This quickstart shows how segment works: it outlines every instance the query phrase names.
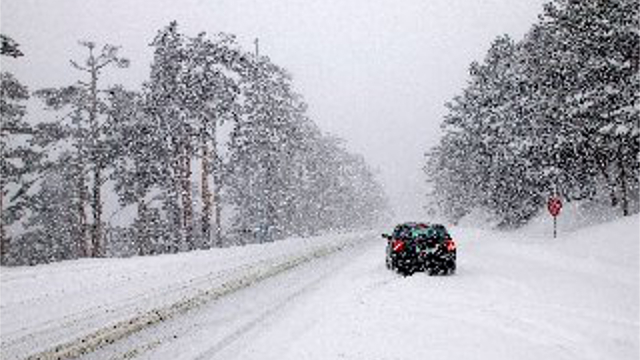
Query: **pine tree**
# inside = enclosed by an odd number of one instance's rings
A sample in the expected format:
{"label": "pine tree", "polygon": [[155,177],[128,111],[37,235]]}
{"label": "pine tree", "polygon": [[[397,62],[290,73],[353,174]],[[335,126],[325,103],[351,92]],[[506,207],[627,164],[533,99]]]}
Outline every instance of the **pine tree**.
{"label": "pine tree", "polygon": [[[499,217],[503,225],[519,226],[537,212],[548,195],[559,195],[569,201],[594,197],[597,192],[608,191],[615,207],[619,196],[623,214],[630,214],[629,197],[637,200],[638,176],[638,132],[639,112],[637,105],[639,89],[638,74],[638,50],[640,42],[638,30],[639,4],[633,1],[582,1],[557,0],[546,5],[544,13],[521,42],[513,43],[507,38],[498,38],[489,50],[484,62],[472,64],[470,81],[462,94],[449,103],[449,111],[444,124],[445,134],[437,147],[428,153],[426,171],[434,190],[434,197],[452,220],[457,220],[476,207],[488,209]],[[604,178],[604,187],[598,177]]]}
{"label": "pine tree", "polygon": [[[29,92],[26,86],[19,82],[10,72],[0,72],[0,116],[1,120],[0,133],[0,192],[0,262],[4,264],[10,248],[10,237],[6,230],[6,226],[10,225],[22,217],[27,206],[28,200],[27,192],[33,184],[32,174],[38,169],[42,153],[28,144],[35,130],[23,119],[26,114],[26,107],[25,103],[29,98]],[[18,44],[10,37],[0,34],[2,56],[19,57],[23,56]]]}
{"label": "pine tree", "polygon": [[[185,249],[193,249],[197,247],[196,235],[199,231],[202,237],[201,246],[208,247],[214,243],[221,245],[221,194],[223,166],[218,150],[218,127],[226,121],[234,121],[240,109],[237,79],[241,77],[243,56],[231,36],[221,35],[210,39],[203,33],[194,38],[189,38],[179,32],[177,23],[173,22],[158,33],[153,43],[155,55],[150,80],[146,86],[146,107],[169,143],[173,166],[170,171],[174,174],[173,190],[167,193],[168,208],[174,215],[174,220],[180,218],[176,226],[180,231]],[[192,166],[192,160],[200,158],[200,181],[201,218],[195,218]],[[211,216],[215,216],[215,226],[212,233]],[[201,225],[196,229],[195,223]]]}
{"label": "pine tree", "polygon": [[[102,209],[103,205],[101,191],[104,183],[103,172],[109,164],[109,157],[103,153],[104,135],[108,124],[101,119],[106,107],[104,101],[99,95],[101,91],[98,87],[99,75],[106,67],[113,66],[121,68],[128,67],[129,61],[119,56],[119,48],[111,45],[105,45],[98,54],[95,53],[96,43],[84,41],[79,44],[87,49],[88,55],[83,65],[71,60],[72,66],[89,77],[88,84],[81,81],[74,85],[56,89],[50,88],[36,91],[36,95],[44,99],[48,107],[55,109],[70,107],[75,124],[75,129],[71,132],[77,156],[83,162],[81,175],[90,170],[93,174],[92,187],[89,200],[84,192],[86,181],[83,174],[78,181],[81,197],[89,204],[92,211],[92,219],[90,239],[86,249],[87,256],[97,257],[104,255],[104,246]],[[80,210],[80,221],[85,221],[84,206]]]}
{"label": "pine tree", "polygon": [[[214,244],[221,245],[221,198],[223,169],[218,147],[218,128],[226,122],[236,120],[240,112],[238,78],[241,77],[242,64],[238,64],[237,59],[241,53],[233,37],[221,34],[209,40],[204,32],[187,42],[185,50],[187,60],[183,70],[182,81],[190,85],[186,102],[188,111],[194,122],[196,141],[200,148],[200,162],[201,216],[200,223],[204,246],[208,247]],[[211,217],[215,216],[215,226],[212,230]]]}
{"label": "pine tree", "polygon": [[84,254],[83,244],[76,241],[83,230],[77,209],[79,205],[78,189],[75,185],[81,169],[78,165],[77,157],[69,153],[62,153],[60,157],[60,161],[52,167],[48,167],[44,173],[37,192],[30,197],[28,206],[30,214],[24,223],[26,231],[17,237],[15,246],[11,249],[11,264],[34,264],[78,258]]}
{"label": "pine tree", "polygon": [[271,241],[286,235],[289,229],[288,218],[293,200],[289,191],[295,175],[291,161],[300,140],[297,113],[297,107],[302,106],[297,97],[292,91],[290,82],[291,78],[284,70],[273,64],[265,57],[260,58],[256,57],[251,70],[243,80],[242,87],[245,103],[243,116],[237,120],[231,135],[229,170],[229,196],[237,211],[234,221],[234,229],[254,232],[258,241]]}
{"label": "pine tree", "polygon": [[20,51],[18,43],[10,37],[0,33],[0,56],[8,56],[16,58],[24,56],[24,54]]}
{"label": "pine tree", "polygon": [[[554,177],[563,196],[569,199],[578,199],[592,197],[599,192],[608,192],[613,206],[617,206],[619,196],[615,188],[620,186],[622,194],[627,191],[629,180],[632,187],[637,187],[637,162],[632,160],[634,149],[637,145],[637,125],[638,113],[633,104],[637,102],[638,86],[638,13],[638,2],[623,1],[587,1],[583,2],[555,1],[546,5],[544,14],[523,41],[522,49],[528,77],[535,86],[534,96],[536,112],[543,118],[551,140],[551,150],[547,157],[553,163]],[[626,195],[621,203],[624,214],[629,214]]]}
{"label": "pine tree", "polygon": [[109,90],[108,115],[112,123],[106,147],[114,160],[114,188],[119,197],[120,204],[125,208],[133,204],[136,206],[137,216],[135,220],[133,238],[128,241],[135,242],[136,254],[143,255],[161,253],[171,251],[172,245],[166,241],[167,228],[159,215],[157,208],[153,208],[150,204],[159,199],[148,196],[154,188],[164,188],[169,181],[166,171],[166,164],[169,157],[161,139],[157,137],[155,125],[150,117],[144,112],[144,99],[142,95],[133,91],[128,91],[121,87],[115,87]]}

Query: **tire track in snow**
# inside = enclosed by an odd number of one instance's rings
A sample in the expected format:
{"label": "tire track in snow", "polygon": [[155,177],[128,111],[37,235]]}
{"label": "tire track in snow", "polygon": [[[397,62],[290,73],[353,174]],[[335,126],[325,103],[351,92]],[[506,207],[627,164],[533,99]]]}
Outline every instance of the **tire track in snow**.
{"label": "tire track in snow", "polygon": [[207,360],[212,358],[217,354],[231,345],[237,340],[241,338],[270,317],[287,306],[291,302],[305,293],[309,291],[328,276],[330,275],[326,273],[320,277],[289,295],[282,300],[239,328],[219,341],[212,347],[194,359],[195,360]]}
{"label": "tire track in snow", "polygon": [[[340,251],[321,258],[315,258],[300,264],[302,267],[293,271],[278,274],[256,286],[260,287],[237,292],[220,303],[216,302],[184,318],[174,319],[178,322],[168,322],[132,337],[127,343],[110,347],[91,355],[89,359],[127,360],[132,358],[153,359],[159,358],[210,359],[233,359],[236,347],[242,347],[245,341],[251,338],[250,334],[265,328],[265,322],[274,321],[282,311],[296,305],[298,299],[321,287],[321,283],[334,274],[336,270],[351,262],[354,257],[353,253],[370,244],[359,241],[348,245]],[[185,340],[194,338],[199,345],[197,349],[185,349],[187,354],[171,349]],[[252,300],[257,293],[261,295],[258,303]],[[223,313],[228,313],[226,317],[219,317]],[[161,346],[160,352],[152,352]],[[212,319],[208,314],[216,314]],[[250,308],[245,307],[250,303]]]}
{"label": "tire track in snow", "polygon": [[[322,289],[323,283],[343,273],[347,268],[354,269],[350,266],[359,266],[357,258],[369,256],[368,252],[377,252],[374,241],[365,245],[372,247],[367,249],[359,248],[352,248],[347,252],[339,254],[340,258],[334,260],[329,266],[323,265],[323,271],[319,273],[313,272],[312,279],[296,290],[260,313],[217,342],[210,348],[192,359],[197,360],[230,359],[243,358],[235,353],[236,348],[245,344],[242,343],[254,331],[262,329],[270,318],[275,318],[285,308],[293,303],[298,299],[307,295],[315,289]],[[388,274],[384,268],[384,276],[371,282],[371,279],[362,279],[366,283],[360,284],[363,288],[358,288],[357,294],[362,295],[370,292],[374,292],[397,281],[402,281],[405,277],[399,274]],[[354,278],[355,283],[361,280]],[[385,267],[380,263],[380,269]]]}
{"label": "tire track in snow", "polygon": [[142,301],[150,300],[172,294],[176,296],[181,295],[180,291],[185,290],[191,290],[200,285],[223,278],[232,273],[236,273],[241,270],[245,270],[249,265],[245,264],[231,269],[214,272],[193,278],[187,281],[156,288],[140,294],[116,301],[91,307],[80,312],[52,319],[40,324],[35,332],[32,329],[24,328],[3,334],[3,337],[13,339],[3,341],[3,348],[10,345],[15,345],[35,337],[41,337],[49,333],[53,334],[56,330],[67,329],[70,327],[89,320],[94,321],[98,318],[107,314],[120,313],[139,307]]}
{"label": "tire track in snow", "polygon": [[233,268],[214,272],[200,276],[175,284],[156,288],[141,294],[112,302],[95,306],[77,313],[50,320],[39,325],[36,330],[23,328],[3,335],[2,349],[4,354],[11,353],[23,353],[33,348],[33,341],[59,342],[68,338],[69,328],[77,328],[77,337],[82,337],[87,328],[96,327],[94,324],[117,326],[123,321],[138,316],[145,306],[149,308],[149,302],[155,301],[158,307],[162,307],[163,303],[172,303],[186,297],[197,296],[198,292],[209,287],[211,283],[224,283],[224,279],[234,274],[250,271],[252,267],[267,266],[275,259],[265,259],[254,263],[237,266]]}
{"label": "tire track in snow", "polygon": [[27,357],[28,360],[61,359],[67,359],[76,358],[104,347],[150,326],[167,320],[234,292],[293,268],[308,261],[325,256],[351,246],[367,238],[367,235],[361,235],[338,244],[333,244],[316,247],[302,252],[265,260],[245,266],[241,274],[235,274],[234,269],[224,271],[232,273],[229,279],[218,285],[205,289],[201,289],[194,295],[180,300],[169,305],[159,307],[92,332],[87,335]]}

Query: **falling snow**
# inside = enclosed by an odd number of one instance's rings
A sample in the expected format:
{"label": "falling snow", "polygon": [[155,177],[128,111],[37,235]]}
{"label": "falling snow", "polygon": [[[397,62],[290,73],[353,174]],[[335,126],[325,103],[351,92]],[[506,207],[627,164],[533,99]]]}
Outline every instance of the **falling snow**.
{"label": "falling snow", "polygon": [[[0,34],[2,69],[0,73],[0,234],[2,354],[13,360],[39,355],[45,358],[264,359],[490,358],[495,359],[638,359],[638,215],[640,207],[640,3],[636,0],[550,0],[524,36],[502,34],[486,45],[484,57],[469,64],[466,82],[455,85],[456,93],[445,91],[448,75],[426,80],[415,68],[439,68],[425,59],[443,56],[445,47],[466,47],[446,28],[448,39],[411,29],[411,35],[377,25],[366,42],[356,35],[369,23],[338,13],[346,8],[335,6],[336,23],[309,24],[316,32],[341,23],[339,40],[331,37],[332,55],[348,61],[331,67],[280,38],[293,56],[303,55],[309,73],[336,74],[323,96],[343,103],[327,113],[345,112],[331,121],[345,123],[395,163],[384,172],[401,184],[423,183],[423,188],[392,189],[366,152],[354,151],[353,139],[326,132],[313,106],[332,108],[310,94],[309,79],[292,72],[283,55],[261,51],[257,38],[248,49],[243,34],[196,32],[219,24],[197,28],[188,20],[156,22],[138,49],[108,44],[120,34],[112,31],[106,39],[82,39],[63,52],[69,72],[64,81],[39,84],[3,64],[24,64],[30,75],[57,70],[59,56],[43,56],[26,31]],[[381,223],[388,231],[400,201],[422,210],[418,219],[399,220],[446,223],[459,247],[456,275],[401,277],[385,269]],[[419,121],[438,121],[441,131],[436,137],[411,127],[400,141],[389,141],[373,127],[360,125],[387,117],[390,124],[408,116]],[[406,56],[407,40],[433,36],[443,54],[424,46],[428,56]],[[546,213],[548,199],[564,203],[560,216],[552,219]],[[385,97],[345,96],[338,89],[344,86]],[[416,8],[411,21],[434,9],[429,1]],[[402,12],[371,19],[398,25]],[[368,108],[366,119],[349,119],[351,108]],[[447,0],[448,21],[466,21],[463,12],[451,11]],[[439,115],[421,105],[438,98]],[[35,58],[46,58],[47,69],[32,69]],[[393,156],[410,148],[425,157]],[[357,85],[356,68],[372,83]],[[292,17],[285,20],[292,29],[306,21]],[[131,77],[136,82],[114,81],[113,73]],[[426,100],[419,87],[443,97]],[[379,4],[367,1],[362,18]],[[149,62],[138,61],[137,51],[146,51]],[[14,1],[12,10],[35,5]],[[400,67],[393,57],[415,63]]]}

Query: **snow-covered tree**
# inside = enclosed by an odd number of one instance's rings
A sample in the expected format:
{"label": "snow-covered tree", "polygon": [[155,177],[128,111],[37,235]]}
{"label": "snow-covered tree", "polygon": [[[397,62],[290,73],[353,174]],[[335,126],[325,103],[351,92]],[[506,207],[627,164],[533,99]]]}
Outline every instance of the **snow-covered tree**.
{"label": "snow-covered tree", "polygon": [[[97,54],[95,43],[83,42],[89,53],[83,65],[72,61],[73,67],[87,74],[88,79],[65,87],[39,90],[34,94],[43,99],[47,108],[58,111],[56,121],[39,123],[30,129],[19,122],[23,109],[20,103],[29,95],[22,87],[5,97],[4,85],[16,85],[11,77],[3,75],[3,113],[11,114],[12,127],[24,127],[33,133],[28,149],[45,149],[49,153],[27,184],[37,183],[24,202],[29,213],[12,210],[13,218],[21,217],[25,230],[11,253],[14,264],[46,262],[83,256],[113,256],[146,255],[222,246],[229,237],[240,235],[240,242],[269,241],[291,235],[308,235],[331,229],[347,229],[370,225],[380,218],[385,201],[383,191],[363,158],[346,151],[339,140],[323,134],[308,116],[305,101],[294,91],[291,75],[267,58],[246,53],[229,34],[187,36],[179,32],[177,22],[172,22],[158,32],[151,45],[154,55],[149,78],[139,91],[126,90],[121,86],[99,87],[100,74],[109,66],[126,67],[129,61],[119,57],[117,47],[107,45]],[[101,191],[104,186],[113,186],[121,207],[108,219],[103,219]],[[222,206],[231,215],[231,230],[222,229]],[[129,224],[110,220],[119,213],[134,214]],[[3,170],[14,164],[3,160]],[[87,219],[88,211],[92,211],[92,222]],[[105,246],[106,236],[112,243]]]}
{"label": "snow-covered tree", "polygon": [[[152,44],[155,55],[149,82],[145,86],[146,110],[156,124],[156,132],[165,142],[172,166],[167,172],[172,174],[172,185],[167,188],[167,208],[176,227],[180,232],[185,248],[192,249],[196,247],[196,229],[194,224],[198,221],[205,248],[221,242],[221,190],[223,169],[218,151],[218,127],[226,121],[235,119],[240,110],[237,81],[242,76],[241,53],[232,37],[224,35],[209,38],[203,33],[192,39],[178,32],[178,23],[174,22],[159,32]],[[194,216],[195,207],[192,175],[193,159],[200,159],[200,182],[201,218],[197,221]],[[212,232],[211,216],[215,216],[215,225]]]}
{"label": "snow-covered tree", "polygon": [[243,114],[235,121],[229,144],[229,157],[225,179],[227,198],[234,210],[232,230],[237,236],[244,237],[244,241],[270,241],[289,235],[309,235],[323,230],[353,228],[372,224],[380,219],[384,201],[384,194],[363,159],[347,152],[334,139],[323,134],[306,114],[307,107],[301,96],[293,90],[292,77],[287,71],[272,63],[268,57],[253,56],[242,77]]}
{"label": "snow-covered tree", "polygon": [[[26,86],[21,83],[11,73],[3,71],[0,75],[0,174],[0,236],[0,261],[4,264],[10,245],[10,235],[6,231],[6,226],[12,224],[24,215],[28,202],[27,190],[33,185],[33,178],[27,175],[33,174],[37,170],[42,154],[37,148],[30,146],[29,142],[34,132],[34,128],[23,119],[26,113],[26,102],[29,98],[29,92]],[[15,41],[7,36],[0,34],[0,39],[2,43],[1,56],[19,57],[23,55]]]}
{"label": "snow-covered tree", "polygon": [[[111,159],[108,154],[104,152],[105,132],[109,125],[104,116],[106,109],[104,99],[106,95],[104,91],[98,87],[99,76],[105,68],[113,66],[123,68],[129,66],[129,61],[118,54],[119,48],[112,45],[106,45],[96,54],[96,43],[85,41],[79,43],[88,50],[88,55],[83,64],[71,61],[72,66],[85,74],[88,78],[88,82],[80,80],[76,84],[60,88],[49,88],[36,91],[36,95],[42,98],[48,107],[55,110],[67,108],[70,112],[66,117],[72,120],[72,124],[64,124],[65,131],[58,133],[66,136],[58,140],[70,139],[75,150],[76,155],[84,170],[79,172],[78,186],[83,197],[89,205],[92,211],[92,220],[90,236],[87,245],[86,252],[87,256],[102,256],[104,251],[103,222],[102,213],[103,204],[101,191],[105,181],[103,173],[108,166]],[[85,188],[88,181],[83,178],[90,172],[92,173],[90,196],[85,197]],[[82,222],[85,218],[83,206],[79,218]]]}
{"label": "snow-covered tree", "polygon": [[627,0],[592,1],[554,1],[546,5],[540,24],[534,30],[539,38],[547,40],[546,58],[540,51],[533,54],[542,60],[532,64],[530,71],[544,93],[540,100],[556,105],[558,122],[557,130],[561,135],[558,146],[562,151],[561,158],[566,159],[560,166],[565,174],[563,182],[571,182],[574,178],[575,188],[595,188],[600,186],[593,183],[598,172],[605,179],[614,205],[619,197],[623,214],[629,215],[629,200],[638,188],[638,163],[637,159],[640,115],[638,105],[640,89],[639,73],[640,43],[640,2]]}
{"label": "snow-covered tree", "polygon": [[269,241],[282,236],[287,232],[287,214],[292,200],[289,190],[294,174],[290,161],[299,144],[297,121],[297,107],[301,105],[291,88],[291,77],[283,70],[263,57],[254,59],[251,70],[243,80],[242,88],[245,101],[243,115],[235,124],[231,136],[227,183],[229,184],[228,195],[236,210],[233,227],[238,230],[256,232],[259,240]]}
{"label": "snow-covered tree", "polygon": [[19,48],[19,44],[9,36],[0,33],[0,56],[8,56],[16,58],[24,55]]}
{"label": "snow-covered tree", "polygon": [[78,211],[80,198],[76,184],[81,168],[75,156],[70,153],[66,152],[60,155],[60,160],[53,167],[49,167],[42,175],[38,191],[29,197],[29,215],[24,225],[28,230],[17,237],[9,252],[9,260],[11,264],[35,264],[77,258],[85,253],[84,244],[77,241],[83,230]]}
{"label": "snow-covered tree", "polygon": [[144,255],[178,251],[173,241],[169,225],[161,218],[157,207],[150,204],[159,200],[152,192],[165,188],[170,182],[166,164],[170,156],[163,141],[157,137],[155,125],[152,118],[144,112],[144,97],[138,93],[118,86],[109,90],[109,109],[107,113],[112,123],[107,139],[106,148],[114,159],[114,171],[112,175],[115,191],[118,195],[123,210],[135,204],[137,214],[132,231],[122,231],[118,233],[129,235],[126,241],[133,244],[136,254]]}
{"label": "snow-covered tree", "polygon": [[[568,200],[593,197],[597,192],[610,191],[614,207],[621,197],[623,215],[629,214],[629,199],[634,197],[637,205],[638,171],[638,92],[638,50],[640,42],[638,28],[639,3],[632,1],[579,1],[557,0],[546,5],[544,13],[523,40],[515,43],[506,37],[498,38],[491,46],[484,61],[471,65],[471,79],[462,94],[449,103],[449,111],[444,124],[445,135],[438,146],[428,153],[426,170],[440,208],[453,220],[457,220],[476,207],[484,207],[497,215],[504,225],[520,225],[541,208],[546,197],[554,193]],[[605,185],[597,178],[602,175]]]}
{"label": "snow-covered tree", "polygon": [[527,95],[529,84],[523,74],[517,46],[507,35],[495,40],[482,63],[473,63],[470,68],[471,79],[462,94],[447,104],[449,111],[443,125],[445,134],[438,147],[429,154],[428,166],[429,178],[436,187],[436,199],[451,218],[456,220],[477,207],[489,209],[499,217],[505,226],[517,225],[534,215],[542,201],[543,185],[540,176],[543,164],[531,160],[545,139],[531,134],[537,131]]}

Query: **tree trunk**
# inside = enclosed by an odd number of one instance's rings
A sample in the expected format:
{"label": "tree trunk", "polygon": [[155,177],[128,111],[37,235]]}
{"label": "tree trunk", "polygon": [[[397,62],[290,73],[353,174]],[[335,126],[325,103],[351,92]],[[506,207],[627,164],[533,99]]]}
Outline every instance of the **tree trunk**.
{"label": "tree trunk", "polygon": [[172,139],[173,152],[172,165],[171,188],[168,193],[165,206],[168,210],[170,235],[169,244],[166,249],[172,253],[181,251],[185,237],[184,233],[182,203],[181,205],[182,181],[182,146],[176,135]]}
{"label": "tree trunk", "polygon": [[209,151],[206,132],[203,128],[201,138],[201,156],[202,154],[201,177],[202,205],[203,208],[202,213],[202,219],[201,223],[202,227],[202,235],[204,239],[205,248],[211,247],[211,214],[212,210],[211,195],[209,188],[209,174],[210,170],[209,165],[210,160],[209,157]]}
{"label": "tree trunk", "polygon": [[620,175],[621,193],[622,191],[621,198],[621,203],[623,214],[623,216],[628,216],[629,214],[628,194],[626,174],[626,170],[624,160],[624,154],[622,148],[622,144],[620,144],[618,151],[618,159],[620,170]]}
{"label": "tree trunk", "polygon": [[100,156],[98,146],[99,137],[97,119],[97,111],[98,103],[97,92],[98,70],[96,61],[91,47],[89,61],[91,79],[90,88],[90,97],[89,122],[91,130],[91,146],[90,153],[94,168],[94,178],[92,200],[93,220],[91,236],[92,250],[91,257],[99,257],[103,255],[102,242],[102,227],[101,218],[102,214],[101,189],[101,166],[99,158]]}
{"label": "tree trunk", "polygon": [[220,187],[218,183],[214,183],[213,199],[213,203],[215,220],[214,234],[213,234],[215,241],[217,247],[222,247],[223,243],[222,235],[221,214],[220,192],[219,191]]}
{"label": "tree trunk", "polygon": [[[5,183],[5,176],[0,174],[0,264],[4,265],[6,262],[6,257],[9,251],[10,241],[5,231],[4,216],[5,216],[4,209],[4,193],[6,184]],[[0,159],[4,160],[5,154],[5,140],[0,138]],[[5,136],[0,134],[0,136]]]}
{"label": "tree trunk", "polygon": [[82,256],[88,257],[92,257],[92,249],[90,241],[87,237],[87,219],[85,209],[85,205],[87,201],[87,196],[84,175],[84,168],[80,165],[78,180],[78,201],[77,208],[79,219],[79,236],[78,243],[82,250]]}
{"label": "tree trunk", "polygon": [[211,140],[212,138],[211,152],[212,150],[211,159],[213,160],[215,167],[213,171],[212,202],[215,220],[215,224],[213,236],[216,246],[221,248],[222,244],[221,208],[220,193],[222,187],[221,176],[222,176],[217,146],[217,125],[215,121],[211,122],[212,129]]}
{"label": "tree trunk", "polygon": [[138,255],[146,255],[149,253],[150,243],[149,229],[147,215],[147,208],[144,200],[141,196],[138,200],[137,212],[138,222],[138,231],[137,235],[138,249]]}
{"label": "tree trunk", "polygon": [[[5,232],[4,219],[4,201],[3,203],[5,185],[4,180],[4,176],[0,176],[0,264],[4,265],[6,261],[5,257],[9,250],[9,240]],[[4,156],[4,147],[0,155],[0,156]]]}
{"label": "tree trunk", "polygon": [[611,207],[616,207],[618,203],[618,199],[617,199],[615,190],[616,186],[615,180],[612,181],[611,177],[608,172],[608,165],[606,161],[607,156],[595,155],[595,162],[600,172],[604,177],[607,189],[609,191],[609,195],[611,203]]}
{"label": "tree trunk", "polygon": [[182,148],[181,174],[182,192],[182,200],[184,240],[189,251],[194,249],[193,238],[193,217],[191,191],[191,167],[190,148],[186,143]]}
{"label": "tree trunk", "polygon": [[101,188],[101,181],[102,183],[100,163],[94,163],[95,168],[94,172],[93,195],[93,229],[92,233],[93,253],[94,258],[104,256],[104,252],[102,240],[102,221],[101,223],[102,213]]}
{"label": "tree trunk", "polygon": [[612,207],[616,207],[618,203],[618,200],[616,196],[616,186],[614,182],[612,182],[608,173],[606,170],[602,170],[602,173],[605,179],[606,185],[609,191],[609,195]]}

